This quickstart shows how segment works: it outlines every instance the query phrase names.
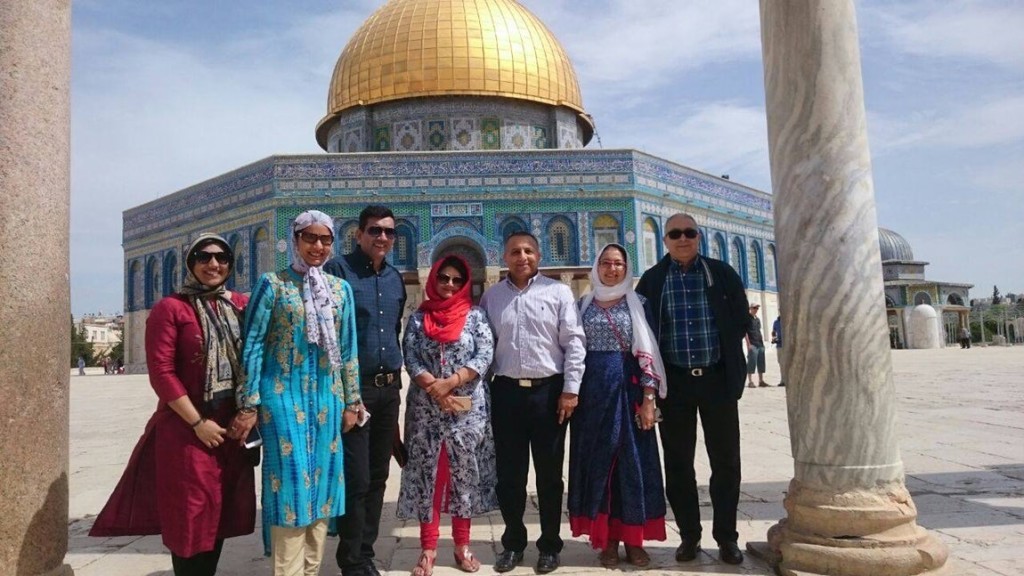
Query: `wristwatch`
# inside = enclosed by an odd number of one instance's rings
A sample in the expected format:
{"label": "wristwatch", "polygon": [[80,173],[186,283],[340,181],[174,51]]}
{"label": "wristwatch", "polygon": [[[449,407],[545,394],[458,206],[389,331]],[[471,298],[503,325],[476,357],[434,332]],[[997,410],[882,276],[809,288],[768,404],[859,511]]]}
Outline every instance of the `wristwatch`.
{"label": "wristwatch", "polygon": [[644,399],[654,401],[655,399],[655,394],[653,393],[645,393],[644,395]]}

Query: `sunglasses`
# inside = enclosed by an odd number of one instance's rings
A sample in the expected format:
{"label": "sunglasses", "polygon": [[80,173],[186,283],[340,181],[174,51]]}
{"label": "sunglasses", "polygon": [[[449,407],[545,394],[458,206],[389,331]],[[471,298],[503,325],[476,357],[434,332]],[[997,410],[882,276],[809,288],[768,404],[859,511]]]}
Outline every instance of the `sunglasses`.
{"label": "sunglasses", "polygon": [[196,262],[200,264],[208,264],[212,259],[216,259],[217,262],[222,265],[230,265],[234,259],[229,253],[223,252],[194,251],[193,254]]}
{"label": "sunglasses", "polygon": [[371,227],[366,228],[365,232],[374,238],[379,237],[382,233],[389,239],[395,238],[396,234],[396,228],[377,226],[369,226]]}
{"label": "sunglasses", "polygon": [[465,284],[465,278],[457,276],[451,276],[447,274],[442,273],[438,273],[437,278],[439,284],[450,284],[456,287],[460,287]]}
{"label": "sunglasses", "polygon": [[673,240],[677,240],[681,237],[684,236],[689,239],[694,239],[700,234],[698,230],[693,228],[687,228],[682,230],[678,229],[672,229],[666,234],[669,239]]}
{"label": "sunglasses", "polygon": [[331,234],[323,235],[319,235],[307,232],[300,232],[298,235],[303,241],[309,244],[314,244],[318,241],[324,246],[330,246],[334,243],[334,238]]}

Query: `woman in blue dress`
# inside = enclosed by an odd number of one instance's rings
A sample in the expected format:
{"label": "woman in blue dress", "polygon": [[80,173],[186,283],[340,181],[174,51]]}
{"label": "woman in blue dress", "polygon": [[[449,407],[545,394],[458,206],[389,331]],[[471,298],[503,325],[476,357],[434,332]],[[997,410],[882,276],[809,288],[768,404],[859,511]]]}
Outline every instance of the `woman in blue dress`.
{"label": "woman in blue dress", "polygon": [[568,506],[573,536],[589,535],[592,547],[601,551],[598,559],[605,568],[618,565],[619,542],[624,542],[627,560],[638,567],[648,566],[650,559],[643,547],[644,540],[665,540],[665,499],[657,441],[654,429],[656,418],[655,395],[666,396],[665,372],[654,335],[649,326],[640,297],[634,292],[626,250],[619,244],[609,244],[602,249],[590,273],[592,291],[581,300],[581,316],[586,337],[587,353],[578,406],[571,421]]}
{"label": "woman in blue dress", "polygon": [[441,511],[451,514],[455,563],[465,572],[477,572],[481,564],[469,549],[471,518],[497,509],[496,485],[497,479],[493,436],[490,424],[490,396],[485,377],[493,356],[493,336],[485,314],[481,308],[472,306],[470,291],[470,270],[465,261],[458,256],[448,256],[434,264],[426,285],[427,298],[410,318],[405,331],[403,346],[407,371],[414,384],[408,390],[405,417],[405,443],[410,458],[403,469],[398,504],[398,517],[419,520],[422,552],[412,576],[430,576],[435,562]]}
{"label": "woman in blue dress", "polygon": [[323,273],[322,266],[330,257],[334,239],[331,217],[316,210],[300,213],[293,225],[292,265],[287,269],[262,275],[254,288],[246,315],[243,357],[246,379],[239,394],[241,407],[259,407],[259,428],[264,440],[262,511],[264,542],[272,554],[275,576],[318,575],[329,519],[345,513],[342,435],[357,423],[362,409],[356,341],[355,311],[351,287],[343,280]]}

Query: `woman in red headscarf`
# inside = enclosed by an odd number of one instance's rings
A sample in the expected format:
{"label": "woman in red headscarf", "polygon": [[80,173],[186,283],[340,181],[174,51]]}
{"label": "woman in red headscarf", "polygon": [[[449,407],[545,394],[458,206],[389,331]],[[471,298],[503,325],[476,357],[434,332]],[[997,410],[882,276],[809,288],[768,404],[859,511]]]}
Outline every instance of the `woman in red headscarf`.
{"label": "woman in red headscarf", "polygon": [[458,256],[446,256],[433,265],[426,286],[427,298],[408,321],[403,342],[407,372],[415,384],[408,390],[405,417],[405,443],[410,457],[402,472],[398,517],[420,520],[422,554],[412,572],[413,576],[430,576],[435,562],[442,501],[452,518],[455,563],[464,572],[477,572],[481,564],[469,550],[470,518],[498,509],[495,489],[497,478],[493,437],[490,425],[490,394],[484,377],[492,360],[494,340],[484,310],[472,305],[470,293],[470,271],[466,262]]}

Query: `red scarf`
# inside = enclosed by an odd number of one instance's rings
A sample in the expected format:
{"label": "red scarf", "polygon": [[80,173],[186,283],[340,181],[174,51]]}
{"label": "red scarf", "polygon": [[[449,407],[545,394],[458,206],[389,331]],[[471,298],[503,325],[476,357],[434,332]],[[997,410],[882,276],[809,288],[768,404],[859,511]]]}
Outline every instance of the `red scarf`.
{"label": "red scarf", "polygon": [[440,343],[447,343],[457,341],[460,337],[472,304],[470,293],[471,279],[469,275],[470,269],[465,260],[457,256],[452,256],[461,262],[467,273],[464,285],[449,298],[443,300],[437,289],[437,276],[443,263],[448,257],[442,258],[434,264],[429,274],[426,287],[427,299],[420,304],[419,308],[424,314],[424,331],[427,337]]}

